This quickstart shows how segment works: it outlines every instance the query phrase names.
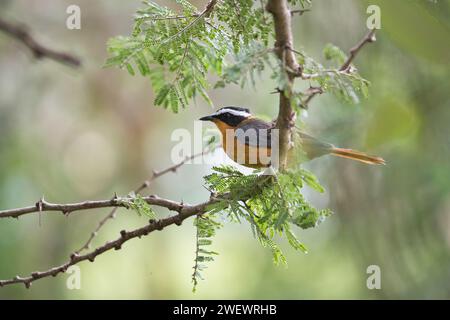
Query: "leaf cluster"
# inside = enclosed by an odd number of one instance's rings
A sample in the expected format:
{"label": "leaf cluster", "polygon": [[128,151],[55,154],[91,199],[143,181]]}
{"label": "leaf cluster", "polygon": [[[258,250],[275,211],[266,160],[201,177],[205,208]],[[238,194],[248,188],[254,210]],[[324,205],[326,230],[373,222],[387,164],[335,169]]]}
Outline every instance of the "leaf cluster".
{"label": "leaf cluster", "polygon": [[307,185],[322,193],[323,189],[312,174],[301,168],[286,171],[275,176],[254,174],[245,175],[231,166],[213,167],[214,173],[205,177],[206,187],[219,195],[227,195],[210,209],[212,213],[225,212],[232,221],[240,222],[245,221],[249,222],[252,232],[262,245],[271,249],[275,263],[287,263],[284,255],[276,242],[276,238],[286,238],[290,245],[295,249],[307,252],[306,247],[296,238],[291,226],[297,226],[303,229],[314,227],[321,223],[331,212],[327,210],[319,210],[311,206],[303,196],[301,190],[303,186]]}
{"label": "leaf cluster", "polygon": [[216,235],[216,230],[220,228],[222,224],[216,221],[214,214],[210,213],[201,216],[197,216],[194,221],[194,225],[197,231],[196,236],[196,250],[192,278],[193,288],[193,292],[195,292],[199,281],[204,279],[201,272],[206,269],[207,265],[205,264],[208,262],[214,261],[214,256],[219,254],[206,248],[212,245],[212,238]]}
{"label": "leaf cluster", "polygon": [[121,36],[110,39],[108,43],[108,51],[110,56],[105,63],[106,67],[115,66],[126,69],[131,75],[135,75],[137,69],[141,75],[149,77],[155,94],[155,105],[170,109],[175,113],[179,111],[180,107],[186,107],[190,100],[200,96],[212,106],[212,102],[207,93],[209,86],[208,73],[213,73],[222,77],[226,56],[233,53],[237,54],[246,48],[253,41],[261,42],[267,46],[271,27],[271,21],[264,11],[264,7],[255,7],[252,0],[236,0],[222,1],[212,0],[205,10],[200,11],[186,0],[175,0],[181,9],[177,12],[152,1],[144,1],[145,7],[137,11],[134,21],[132,36],[126,37]]}
{"label": "leaf cluster", "polygon": [[[356,69],[352,66],[347,70],[340,70],[340,66],[347,60],[346,54],[339,48],[331,44],[327,44],[323,50],[324,58],[331,63],[331,67],[326,67],[303,52],[300,53],[299,63],[303,66],[303,73],[315,75],[310,81],[312,86],[320,87],[323,92],[330,92],[343,102],[356,104],[360,102],[361,98],[367,98],[370,82],[359,75]],[[299,105],[304,97],[304,92],[295,92],[292,99],[297,99],[295,105]]]}
{"label": "leaf cluster", "polygon": [[143,216],[148,218],[152,220],[156,219],[156,214],[152,207],[145,201],[141,195],[132,193],[127,197],[125,198],[121,198],[119,201],[128,209],[134,210],[139,216]]}

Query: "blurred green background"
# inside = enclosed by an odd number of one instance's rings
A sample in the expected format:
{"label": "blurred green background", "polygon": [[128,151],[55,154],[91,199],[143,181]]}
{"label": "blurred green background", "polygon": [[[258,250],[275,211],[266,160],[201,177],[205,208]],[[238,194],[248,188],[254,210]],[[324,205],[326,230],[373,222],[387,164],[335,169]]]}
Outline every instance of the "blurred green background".
{"label": "blurred green background", "polygon": [[[370,98],[355,106],[342,104],[327,94],[314,99],[304,120],[308,132],[337,145],[364,150],[384,157],[389,164],[384,167],[373,167],[347,160],[325,157],[310,162],[307,167],[317,175],[327,190],[324,195],[305,191],[315,206],[330,208],[336,213],[317,228],[296,233],[309,249],[307,255],[292,251],[286,243],[282,244],[288,259],[288,267],[273,265],[270,251],[261,247],[252,236],[248,225],[226,224],[215,239],[213,247],[220,254],[207,270],[196,294],[192,293],[190,279],[194,257],[195,231],[190,221],[127,243],[122,250],[105,253],[93,263],[81,263],[82,286],[80,290],[67,290],[67,274],[36,281],[29,291],[22,284],[0,288],[0,298],[77,298],[197,299],[201,298],[250,299],[331,299],[450,298],[450,36],[450,1],[404,0],[385,1],[313,0],[313,10],[294,20],[295,44],[320,59],[322,48],[331,41],[347,52],[365,33],[366,8],[370,3],[381,6],[382,29],[377,33],[377,42],[364,48],[355,62],[362,75],[371,81]],[[170,166],[171,134],[175,128],[193,129],[193,121],[212,111],[202,100],[177,115],[154,107],[149,79],[129,76],[125,71],[101,68],[106,57],[105,43],[109,37],[130,34],[133,14],[141,1],[35,0],[0,1],[0,14],[3,18],[28,24],[39,41],[51,47],[68,51],[82,58],[83,68],[71,69],[49,60],[35,61],[20,43],[0,33],[0,210],[33,204],[43,195],[52,202],[73,202],[89,199],[106,199],[116,193],[126,195],[156,170]],[[65,217],[56,213],[42,214],[40,227],[38,214],[0,221],[0,278],[5,279],[62,264],[73,250],[81,246],[107,210],[94,210]],[[175,200],[196,203],[208,198],[208,193],[202,186],[202,176],[210,172],[210,165],[186,165],[175,174],[169,174],[154,182],[149,192]],[[209,91],[217,108],[226,105],[247,106],[260,115],[276,117],[278,96],[270,94],[274,86],[268,77],[262,77],[256,89],[235,86]],[[95,246],[117,237],[119,230],[142,226],[147,221],[124,209],[96,238]],[[71,3],[81,6],[82,30],[69,30],[65,27],[66,9]],[[378,265],[381,269],[381,290],[369,290],[366,286],[368,265]],[[157,210],[161,217],[168,215],[167,210]],[[206,1],[193,1],[201,7]]]}

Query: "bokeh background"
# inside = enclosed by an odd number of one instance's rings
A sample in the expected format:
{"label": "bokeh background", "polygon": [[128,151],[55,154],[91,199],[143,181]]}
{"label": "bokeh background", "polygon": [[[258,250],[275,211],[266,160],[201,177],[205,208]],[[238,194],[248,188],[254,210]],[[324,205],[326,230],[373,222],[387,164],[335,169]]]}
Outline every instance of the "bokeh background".
{"label": "bokeh background", "polygon": [[[261,247],[253,237],[247,225],[226,224],[214,240],[214,249],[221,253],[205,272],[196,294],[192,293],[190,280],[194,256],[194,230],[192,220],[139,240],[130,241],[120,250],[103,254],[93,263],[81,263],[82,286],[81,290],[67,290],[67,275],[38,280],[29,291],[21,285],[0,288],[0,298],[57,298],[191,299],[208,298],[333,299],[450,298],[450,96],[449,91],[450,1],[404,0],[365,1],[357,0],[313,1],[313,10],[294,20],[295,44],[320,60],[324,45],[331,42],[348,51],[365,33],[366,7],[377,3],[382,9],[382,28],[377,35],[377,42],[364,48],[355,62],[362,75],[371,81],[370,98],[357,105],[342,104],[330,95],[317,96],[304,120],[308,132],[343,147],[352,147],[383,156],[389,164],[384,167],[373,167],[327,156],[307,164],[326,188],[325,194],[305,193],[316,206],[330,208],[336,213],[317,228],[296,233],[310,250],[306,255],[292,250],[286,243],[281,243],[289,262],[287,267],[273,265],[270,251]],[[153,96],[149,80],[138,76],[133,77],[121,70],[101,68],[106,56],[105,44],[109,37],[130,34],[133,14],[141,1],[87,0],[0,1],[0,14],[4,19],[26,23],[39,41],[54,48],[68,51],[82,58],[83,68],[73,69],[48,60],[36,61],[21,44],[0,33],[0,209],[32,205],[42,196],[52,202],[73,202],[88,199],[106,199],[116,193],[126,195],[156,170],[170,166],[171,132],[178,127],[193,131],[193,121],[213,110],[201,100],[176,115],[153,106]],[[0,221],[0,278],[5,279],[62,264],[73,250],[81,246],[107,210],[96,210],[64,216],[56,213],[42,214],[40,226],[38,214]],[[148,192],[176,200],[196,203],[208,198],[208,193],[202,186],[202,176],[210,172],[211,165],[186,165],[175,174],[169,174],[154,182]],[[257,114],[273,117],[277,114],[277,96],[270,93],[275,85],[263,75],[255,89],[235,86],[209,91],[216,106],[231,105],[248,106]],[[147,220],[123,209],[100,233],[94,243],[99,245],[118,236],[119,230],[143,226]],[[65,27],[66,9],[71,3],[81,6],[82,30],[69,30]],[[378,265],[381,269],[381,290],[369,290],[366,286],[368,265]],[[168,210],[157,210],[161,217],[168,215]],[[205,1],[193,1],[202,7]]]}

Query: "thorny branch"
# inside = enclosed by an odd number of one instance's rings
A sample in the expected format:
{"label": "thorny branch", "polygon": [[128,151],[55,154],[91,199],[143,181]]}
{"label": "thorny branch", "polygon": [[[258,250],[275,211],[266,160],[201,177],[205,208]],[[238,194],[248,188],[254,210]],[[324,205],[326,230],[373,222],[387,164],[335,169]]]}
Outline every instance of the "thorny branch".
{"label": "thorny branch", "polygon": [[[100,222],[96,229],[91,235],[87,242],[79,249],[73,252],[70,256],[69,260],[63,264],[41,272],[34,272],[29,276],[23,277],[17,276],[11,279],[5,280],[0,280],[0,287],[12,284],[23,283],[28,289],[34,281],[39,279],[57,275],[67,270],[67,268],[80,262],[87,260],[93,262],[97,256],[112,249],[119,250],[123,243],[137,237],[145,236],[156,230],[161,230],[170,225],[175,224],[180,225],[186,219],[194,215],[200,215],[206,212],[208,205],[215,203],[218,200],[211,196],[209,201],[196,205],[190,205],[161,198],[151,195],[143,198],[148,204],[163,207],[176,212],[178,214],[159,220],[151,220],[148,225],[128,232],[123,229],[120,233],[120,237],[114,241],[110,241],[86,254],[80,255],[81,250],[88,249],[90,244],[97,233],[107,220],[111,219],[119,207],[127,207],[126,199],[120,198],[116,196],[109,200],[91,201],[69,204],[53,204],[42,199],[34,206],[34,210],[27,213],[35,212],[50,211],[70,212],[89,209],[107,207],[114,207],[112,211],[104,218]],[[170,172],[176,172],[176,170],[187,162],[197,157],[202,156],[211,151],[208,150],[188,157],[178,163],[163,170],[159,171],[154,171],[151,177],[135,190],[135,193],[139,193],[149,186],[153,181],[161,176]],[[11,217],[19,213],[26,214],[15,209],[0,212],[0,217]],[[22,208],[22,210],[27,209],[31,210],[31,207]]]}
{"label": "thorny branch", "polygon": [[[334,72],[351,73],[351,64],[359,52],[366,44],[375,42],[376,40],[375,34],[376,30],[374,29],[368,32],[359,42],[356,46],[349,50],[350,54],[346,61],[342,65],[338,70],[331,70]],[[310,87],[305,93],[306,98],[303,102],[302,107],[307,109],[309,103],[315,96],[324,92],[323,88],[319,87]],[[303,78],[306,76],[303,74],[299,75]],[[314,75],[310,75],[310,78],[314,78]],[[327,72],[331,72],[331,71],[324,71]]]}
{"label": "thorny branch", "polygon": [[376,41],[376,39],[375,35],[376,29],[372,29],[366,34],[364,38],[360,40],[360,41],[356,46],[351,49],[350,50],[350,54],[348,58],[344,63],[339,70],[342,71],[347,70],[354,59],[363,46],[368,43],[372,43]]}
{"label": "thorny branch", "polygon": [[[8,217],[17,218],[23,215],[37,212],[54,211],[62,213],[66,215],[76,211],[109,207],[126,207],[121,198],[114,196],[112,199],[108,200],[87,201],[76,203],[61,204],[51,203],[42,198],[34,205],[15,209],[4,210],[0,211],[0,218],[6,218]],[[161,171],[154,171],[150,179],[147,180],[138,188],[133,192],[138,193],[142,192],[145,188],[149,187],[152,181],[161,176],[169,172],[175,172],[180,167],[188,161],[207,153],[208,151],[203,152],[187,157],[182,161]],[[159,198],[155,196],[151,196],[144,198],[150,205],[160,205]]]}
{"label": "thorny branch", "polygon": [[[119,237],[116,240],[107,242],[86,254],[80,255],[76,253],[72,253],[68,261],[61,265],[41,272],[39,271],[31,273],[31,275],[24,277],[17,276],[11,279],[5,280],[0,280],[0,287],[7,285],[18,283],[23,283],[28,289],[35,280],[57,275],[67,270],[67,268],[80,262],[88,260],[93,263],[96,257],[112,249],[120,250],[123,244],[128,241],[135,238],[140,238],[156,230],[163,230],[164,228],[173,224],[181,225],[184,220],[194,215],[200,215],[206,212],[208,206],[216,202],[216,198],[212,198],[208,201],[197,205],[190,205],[179,203],[164,199],[159,199],[161,202],[157,205],[168,208],[170,210],[178,212],[178,214],[159,220],[150,220],[146,226],[130,231],[121,230]],[[147,197],[146,200],[151,199],[151,197]]]}
{"label": "thorny branch", "polygon": [[[113,207],[127,207],[127,202],[128,198],[123,198],[114,196],[112,199],[106,200],[101,200],[87,201],[76,203],[69,203],[65,204],[51,203],[41,198],[35,205],[22,208],[2,211],[0,211],[0,217],[14,217],[16,218],[23,215],[36,212],[59,212],[66,215],[74,212],[86,210]],[[168,208],[170,210],[175,210],[178,206],[175,202],[161,198],[155,195],[151,195],[143,198],[149,205],[155,205]]]}
{"label": "thorny branch", "polygon": [[81,63],[80,59],[68,53],[64,52],[60,52],[46,47],[36,41],[29,32],[28,28],[22,25],[17,24],[13,24],[4,20],[0,18],[0,30],[11,37],[21,42],[29,48],[35,58],[38,59],[46,58],[74,67],[79,67]]}
{"label": "thorny branch", "polygon": [[[147,188],[148,188],[153,181],[158,178],[170,172],[175,173],[179,167],[183,166],[187,162],[204,155],[212,151],[207,149],[207,150],[187,157],[183,160],[178,163],[163,170],[159,171],[153,171],[152,176],[136,189],[134,191],[135,194],[139,194]],[[92,232],[87,240],[80,249],[74,252],[78,254],[86,249],[89,249],[92,242],[100,230],[110,219],[114,219],[118,207],[115,207],[99,222],[95,230]]]}

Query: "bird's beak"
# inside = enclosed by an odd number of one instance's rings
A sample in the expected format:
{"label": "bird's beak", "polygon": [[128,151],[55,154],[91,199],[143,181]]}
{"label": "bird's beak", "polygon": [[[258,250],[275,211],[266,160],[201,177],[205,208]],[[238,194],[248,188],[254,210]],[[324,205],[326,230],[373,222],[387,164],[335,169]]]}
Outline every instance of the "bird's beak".
{"label": "bird's beak", "polygon": [[198,120],[205,121],[212,121],[214,118],[211,116],[206,116],[201,118]]}

